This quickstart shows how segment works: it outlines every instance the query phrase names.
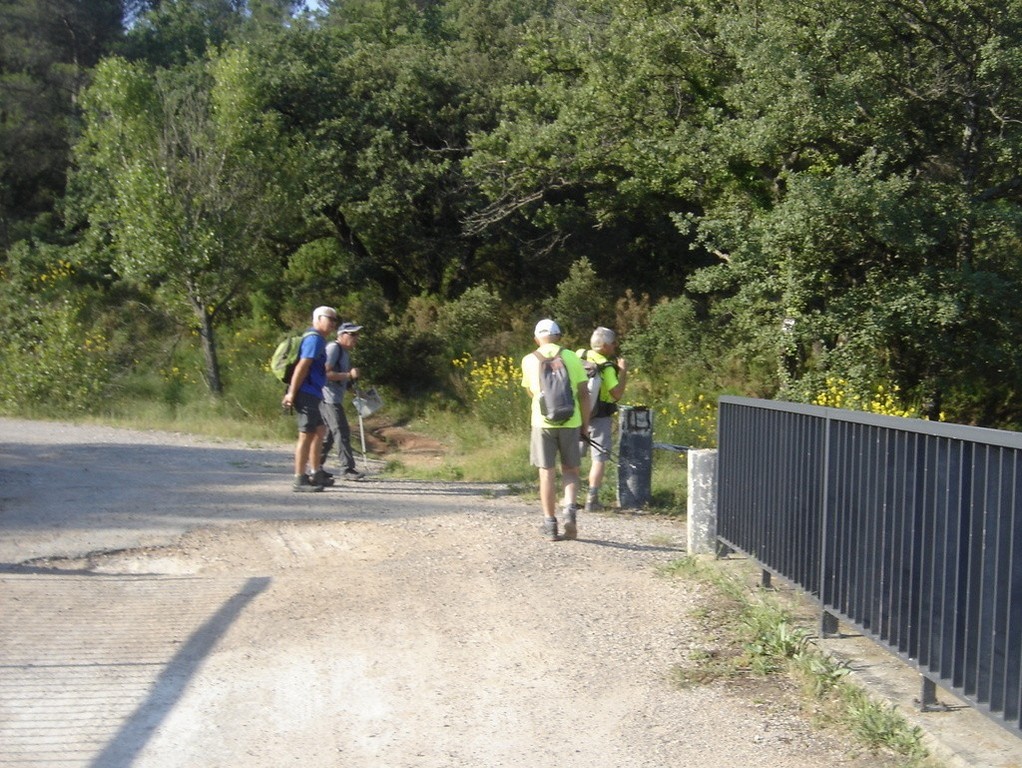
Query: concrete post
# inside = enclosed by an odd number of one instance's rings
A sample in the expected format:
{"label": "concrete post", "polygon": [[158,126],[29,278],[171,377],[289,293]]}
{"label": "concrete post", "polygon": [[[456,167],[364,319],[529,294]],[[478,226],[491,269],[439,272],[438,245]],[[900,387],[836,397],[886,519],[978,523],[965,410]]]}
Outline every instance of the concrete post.
{"label": "concrete post", "polygon": [[687,554],[716,554],[717,512],[716,489],[717,461],[717,449],[688,450],[687,546]]}

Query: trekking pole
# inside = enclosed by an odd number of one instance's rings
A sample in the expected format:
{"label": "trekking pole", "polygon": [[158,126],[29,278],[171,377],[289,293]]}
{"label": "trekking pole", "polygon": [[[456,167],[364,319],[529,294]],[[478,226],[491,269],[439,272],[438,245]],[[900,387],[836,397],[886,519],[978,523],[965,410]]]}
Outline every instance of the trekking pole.
{"label": "trekking pole", "polygon": [[371,415],[381,407],[383,403],[382,400],[374,387],[364,394],[356,383],[352,386],[355,396],[353,403],[358,414],[360,438],[364,469],[368,472],[368,464],[364,431],[364,417]]}
{"label": "trekking pole", "polygon": [[368,472],[368,464],[364,431],[364,420],[360,411],[359,416],[359,422],[360,440],[364,471]]}
{"label": "trekking pole", "polygon": [[355,405],[358,415],[359,427],[361,450],[363,458],[363,466],[365,471],[368,472],[368,464],[364,431],[363,406],[364,399],[362,397],[360,389],[354,386],[355,397]]}
{"label": "trekking pole", "polygon": [[[607,453],[610,462],[620,465],[620,459],[613,454],[612,450],[604,451],[603,446],[595,441],[588,435],[583,435],[583,440],[596,450]],[[626,466],[634,470],[638,466],[634,461],[626,461]]]}
{"label": "trekking pole", "polygon": [[595,441],[589,434],[583,434],[582,439],[595,450],[608,455],[611,462],[617,463],[617,457],[614,456],[612,450],[605,450],[603,446]]}

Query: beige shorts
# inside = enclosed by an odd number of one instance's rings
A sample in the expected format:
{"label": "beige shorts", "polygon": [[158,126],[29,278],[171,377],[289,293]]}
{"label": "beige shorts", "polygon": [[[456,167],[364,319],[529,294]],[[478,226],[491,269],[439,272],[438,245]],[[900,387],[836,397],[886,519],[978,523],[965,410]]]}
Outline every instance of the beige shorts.
{"label": "beige shorts", "polygon": [[562,468],[577,469],[581,462],[580,445],[580,427],[563,427],[561,428],[533,428],[531,433],[530,448],[530,460],[533,467],[548,469],[556,467],[558,453],[560,456]]}

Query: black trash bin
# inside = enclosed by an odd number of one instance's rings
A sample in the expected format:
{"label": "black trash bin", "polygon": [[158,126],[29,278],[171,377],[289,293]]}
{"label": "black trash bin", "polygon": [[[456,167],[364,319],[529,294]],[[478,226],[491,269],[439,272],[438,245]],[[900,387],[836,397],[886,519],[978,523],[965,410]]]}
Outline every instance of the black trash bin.
{"label": "black trash bin", "polygon": [[647,406],[620,406],[619,411],[618,492],[618,504],[621,509],[631,509],[642,508],[652,501],[651,482],[653,441],[653,419],[652,412]]}

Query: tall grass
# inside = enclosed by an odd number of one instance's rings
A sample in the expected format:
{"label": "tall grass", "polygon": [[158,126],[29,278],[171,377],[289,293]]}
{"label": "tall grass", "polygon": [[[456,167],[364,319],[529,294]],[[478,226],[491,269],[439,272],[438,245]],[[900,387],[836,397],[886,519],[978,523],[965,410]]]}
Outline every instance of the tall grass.
{"label": "tall grass", "polygon": [[[388,456],[387,472],[396,475],[428,479],[507,483],[527,494],[537,493],[537,473],[528,460],[530,402],[520,386],[518,366],[513,359],[505,356],[476,360],[466,356],[452,362],[451,372],[456,398],[431,395],[413,401],[384,392],[385,407],[366,424],[368,430],[384,425],[399,425],[439,441],[443,446],[440,460],[425,460],[409,455]],[[20,411],[19,415],[41,418],[70,418],[137,429],[153,429],[199,434],[215,438],[262,442],[291,442],[296,434],[294,418],[280,409],[283,386],[269,374],[262,359],[251,361],[227,344],[230,366],[224,377],[225,389],[223,397],[212,397],[198,375],[194,350],[179,350],[163,364],[119,372],[108,396],[93,404],[87,412]],[[683,516],[686,502],[686,455],[655,449],[652,459],[650,512]],[[713,413],[705,401],[691,400],[699,406],[679,408],[678,418],[671,420],[664,404],[654,410],[654,440],[672,443],[710,434]],[[613,458],[605,473],[601,499],[610,508],[615,504],[618,482],[617,435],[615,430]],[[585,457],[580,468],[584,488],[591,461]],[[671,390],[676,405],[687,403]]]}
{"label": "tall grass", "polygon": [[180,432],[222,439],[263,442],[285,442],[295,440],[295,419],[281,409],[282,385],[267,375],[257,375],[239,385],[228,387],[222,397],[212,397],[203,382],[191,380],[177,370],[172,369],[165,371],[134,371],[122,377],[112,395],[94,406],[87,415],[76,416],[77,421],[98,422],[133,429],[150,429]]}

